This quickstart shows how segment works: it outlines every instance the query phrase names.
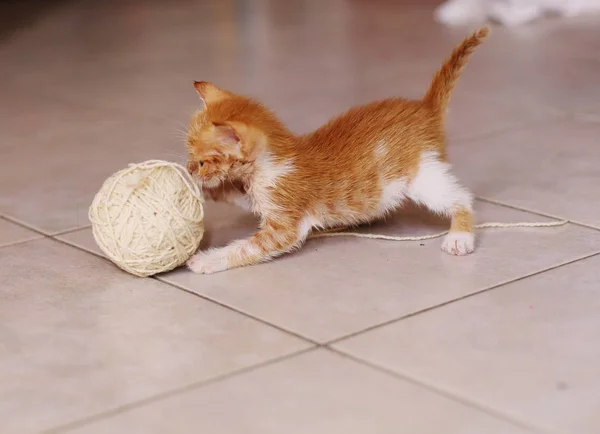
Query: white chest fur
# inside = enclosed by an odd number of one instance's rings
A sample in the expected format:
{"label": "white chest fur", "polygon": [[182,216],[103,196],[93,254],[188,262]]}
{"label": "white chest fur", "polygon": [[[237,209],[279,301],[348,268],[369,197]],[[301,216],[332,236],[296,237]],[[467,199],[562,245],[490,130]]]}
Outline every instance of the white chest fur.
{"label": "white chest fur", "polygon": [[252,211],[264,218],[274,217],[280,206],[272,201],[272,194],[277,185],[281,180],[281,178],[292,172],[294,168],[292,161],[280,162],[275,162],[270,154],[266,153],[256,160],[256,170],[248,192],[252,205]]}

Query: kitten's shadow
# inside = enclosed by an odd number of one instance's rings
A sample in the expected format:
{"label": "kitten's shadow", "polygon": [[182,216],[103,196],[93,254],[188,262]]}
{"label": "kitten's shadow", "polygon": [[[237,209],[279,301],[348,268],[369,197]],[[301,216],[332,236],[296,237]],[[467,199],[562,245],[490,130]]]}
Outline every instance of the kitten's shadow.
{"label": "kitten's shadow", "polygon": [[[258,229],[258,220],[255,216],[230,205],[210,202],[205,205],[205,233],[199,249],[203,250],[213,247],[222,247],[235,240],[247,238]],[[449,220],[436,215],[421,207],[412,204],[408,205],[384,218],[367,224],[347,228],[348,231],[401,236],[429,234],[449,229]]]}
{"label": "kitten's shadow", "polygon": [[230,205],[219,203],[210,202],[205,205],[205,233],[200,246],[201,251],[213,247],[220,247],[226,245],[234,240],[246,238],[256,231],[258,226],[258,219],[252,214]]}
{"label": "kitten's shadow", "polygon": [[357,229],[361,232],[365,232],[380,233],[388,235],[403,235],[420,234],[440,232],[449,228],[449,219],[435,214],[428,210],[412,203],[408,203],[407,205],[384,218],[375,221],[369,224],[362,225]]}

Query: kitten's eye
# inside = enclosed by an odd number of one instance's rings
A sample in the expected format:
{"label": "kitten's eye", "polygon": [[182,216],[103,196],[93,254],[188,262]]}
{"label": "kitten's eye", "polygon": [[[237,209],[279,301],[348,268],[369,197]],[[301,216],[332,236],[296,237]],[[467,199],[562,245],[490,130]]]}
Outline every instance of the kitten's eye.
{"label": "kitten's eye", "polygon": [[203,167],[204,163],[203,161],[198,161],[199,166],[202,167]]}

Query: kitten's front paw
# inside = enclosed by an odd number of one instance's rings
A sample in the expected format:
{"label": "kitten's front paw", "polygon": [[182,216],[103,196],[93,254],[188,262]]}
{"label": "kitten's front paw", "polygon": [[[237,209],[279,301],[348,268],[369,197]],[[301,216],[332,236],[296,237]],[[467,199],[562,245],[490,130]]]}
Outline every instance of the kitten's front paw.
{"label": "kitten's front paw", "polygon": [[228,259],[216,251],[209,251],[196,254],[187,262],[187,267],[193,272],[201,274],[211,274],[227,270],[228,268]]}
{"label": "kitten's front paw", "polygon": [[442,250],[447,253],[453,255],[457,256],[461,256],[469,254],[474,251],[475,239],[474,234],[470,232],[450,232],[445,238],[442,245]]}

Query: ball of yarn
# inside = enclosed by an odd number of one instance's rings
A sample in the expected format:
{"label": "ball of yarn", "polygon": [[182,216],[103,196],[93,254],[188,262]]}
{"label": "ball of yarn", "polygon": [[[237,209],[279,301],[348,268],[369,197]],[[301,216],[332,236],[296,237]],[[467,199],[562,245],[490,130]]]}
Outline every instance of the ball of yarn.
{"label": "ball of yarn", "polygon": [[152,160],[132,165],[116,173],[106,180],[94,199],[89,210],[89,218],[92,223],[93,233],[96,242],[105,255],[119,267],[132,274],[143,277],[171,270],[185,263],[198,248],[204,232],[202,198],[199,188],[183,167],[177,164],[158,160]]}

